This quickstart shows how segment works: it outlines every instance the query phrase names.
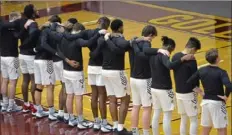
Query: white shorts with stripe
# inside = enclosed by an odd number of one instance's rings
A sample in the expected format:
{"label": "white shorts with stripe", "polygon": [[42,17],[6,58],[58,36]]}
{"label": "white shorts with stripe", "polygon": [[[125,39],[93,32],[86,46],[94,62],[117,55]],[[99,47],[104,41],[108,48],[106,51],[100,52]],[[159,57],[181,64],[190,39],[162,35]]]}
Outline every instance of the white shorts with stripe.
{"label": "white shorts with stripe", "polygon": [[172,89],[168,90],[157,89],[151,88],[152,97],[153,105],[153,109],[162,109],[162,111],[173,111],[175,107],[175,97],[174,93]]}
{"label": "white shorts with stripe", "polygon": [[152,103],[151,90],[151,78],[149,79],[140,79],[130,78],[130,82],[132,97],[133,105],[142,105],[144,107],[150,107]]}
{"label": "white shorts with stripe", "polygon": [[70,71],[64,70],[63,73],[64,77],[64,81],[66,90],[66,93],[69,94],[82,95],[86,93],[85,84],[85,80],[83,71]]}
{"label": "white shorts with stripe", "polygon": [[197,116],[199,112],[198,105],[197,94],[196,92],[193,92],[184,94],[176,93],[177,105],[178,109],[178,113],[181,114],[185,114],[190,117],[191,116]]}
{"label": "white shorts with stripe", "polygon": [[88,66],[88,83],[89,85],[104,86],[104,83],[102,75],[102,67],[100,66]]}
{"label": "white shorts with stripe", "polygon": [[19,61],[18,57],[1,57],[1,65],[2,77],[6,79],[13,80],[18,79],[20,74],[19,67]]}
{"label": "white shorts with stripe", "polygon": [[55,75],[53,65],[53,61],[51,60],[35,60],[35,66],[34,70],[35,74],[34,73],[35,79],[35,84],[50,85],[54,85],[56,80],[55,79]]}
{"label": "white shorts with stripe", "polygon": [[129,86],[127,77],[125,73],[125,71],[121,70],[122,71],[118,70],[102,70],[102,73],[106,89],[108,97],[109,96],[116,96],[118,98],[125,97],[125,96],[130,94]]}
{"label": "white shorts with stripe", "polygon": [[205,127],[213,127],[218,129],[221,128],[225,128],[228,124],[228,118],[227,114],[226,105],[224,102],[220,101],[211,100],[207,100],[203,99],[201,104],[202,108],[201,121],[201,125]]}
{"label": "white shorts with stripe", "polygon": [[63,61],[56,61],[58,62],[53,62],[53,64],[55,76],[56,81],[63,81]]}
{"label": "white shorts with stripe", "polygon": [[35,56],[31,55],[24,55],[20,54],[19,56],[20,66],[21,72],[24,74],[34,74],[34,64]]}

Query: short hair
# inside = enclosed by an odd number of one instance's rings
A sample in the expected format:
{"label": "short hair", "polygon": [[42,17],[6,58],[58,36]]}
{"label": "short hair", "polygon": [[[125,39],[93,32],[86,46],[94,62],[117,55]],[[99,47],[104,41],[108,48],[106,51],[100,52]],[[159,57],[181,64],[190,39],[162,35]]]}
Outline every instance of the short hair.
{"label": "short hair", "polygon": [[110,24],[110,19],[109,18],[104,16],[105,17],[100,17],[97,22],[97,23],[101,25],[101,28],[105,29],[109,29],[108,28]]}
{"label": "short hair", "polygon": [[82,30],[80,31],[84,30],[85,30],[85,29],[84,25],[80,23],[76,23],[75,25],[74,23],[73,30],[77,31]]}
{"label": "short hair", "polygon": [[213,48],[209,50],[208,50],[205,55],[205,59],[211,64],[215,64],[218,57],[218,50],[214,48]]}
{"label": "short hair", "polygon": [[175,48],[176,45],[174,40],[173,39],[166,36],[163,36],[161,40],[162,40],[163,44],[163,46],[167,47],[170,46],[171,48]]}
{"label": "short hair", "polygon": [[123,26],[123,21],[119,19],[116,19],[112,21],[111,26],[111,30],[114,31],[118,31],[119,28]]}
{"label": "short hair", "polygon": [[58,15],[55,15],[51,16],[48,20],[48,21],[53,23],[56,22],[61,23],[61,19]]}
{"label": "short hair", "polygon": [[77,23],[79,21],[75,18],[69,18],[68,21],[69,22],[73,24]]}
{"label": "short hair", "polygon": [[195,48],[197,50],[201,49],[201,43],[198,39],[194,37],[190,37],[190,38],[187,43],[186,46],[186,48]]}
{"label": "short hair", "polygon": [[155,36],[157,36],[157,31],[155,27],[151,25],[148,25],[144,27],[142,31],[142,36],[145,36],[146,37],[150,35]]}
{"label": "short hair", "polygon": [[29,4],[25,6],[24,9],[24,13],[23,11],[24,17],[25,15],[28,19],[32,19],[35,11],[34,10],[34,5],[33,4]]}
{"label": "short hair", "polygon": [[68,21],[67,21],[63,23],[64,28],[69,31],[71,31],[72,30],[75,23],[74,24]]}
{"label": "short hair", "polygon": [[16,17],[17,20],[21,15],[19,12],[11,12],[9,15],[9,21],[13,21]]}

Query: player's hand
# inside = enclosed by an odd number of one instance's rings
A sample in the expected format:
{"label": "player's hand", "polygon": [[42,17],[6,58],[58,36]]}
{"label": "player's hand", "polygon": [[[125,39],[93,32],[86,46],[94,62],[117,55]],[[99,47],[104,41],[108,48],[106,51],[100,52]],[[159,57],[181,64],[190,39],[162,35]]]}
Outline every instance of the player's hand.
{"label": "player's hand", "polygon": [[110,33],[106,33],[104,37],[105,41],[107,41],[109,39]]}
{"label": "player's hand", "polygon": [[195,60],[195,58],[193,54],[188,54],[186,55],[181,58],[181,61],[184,61]]}
{"label": "player's hand", "polygon": [[36,22],[34,20],[30,19],[29,18],[25,24],[24,23],[24,28],[27,29],[29,25],[30,27],[31,23]]}
{"label": "player's hand", "polygon": [[164,54],[162,55],[170,56],[170,52],[166,50],[162,49],[160,49],[159,48],[158,53]]}
{"label": "player's hand", "polygon": [[227,102],[228,98],[229,97],[218,95],[217,96],[223,100],[224,100],[225,104]]}
{"label": "player's hand", "polygon": [[102,29],[98,31],[100,33],[98,34],[103,34],[103,35],[107,33],[107,30],[103,29]]}
{"label": "player's hand", "polygon": [[74,60],[72,60],[66,59],[66,62],[71,66],[74,68],[78,68],[80,66],[79,62],[78,62]]}
{"label": "player's hand", "polygon": [[195,92],[201,95],[202,96],[206,95],[205,94],[204,92],[201,88],[197,87],[196,87],[192,90]]}

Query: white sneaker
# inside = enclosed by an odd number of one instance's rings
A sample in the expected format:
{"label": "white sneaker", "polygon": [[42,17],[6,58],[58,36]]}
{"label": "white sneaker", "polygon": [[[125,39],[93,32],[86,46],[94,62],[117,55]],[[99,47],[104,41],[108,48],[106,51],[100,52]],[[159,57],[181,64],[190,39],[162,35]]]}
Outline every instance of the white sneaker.
{"label": "white sneaker", "polygon": [[42,111],[37,110],[36,115],[37,118],[42,118],[47,116],[49,115],[42,110]]}
{"label": "white sneaker", "polygon": [[1,109],[2,112],[6,112],[8,107],[6,106],[2,106]]}
{"label": "white sneaker", "polygon": [[86,129],[93,127],[93,123],[89,121],[83,120],[85,121],[79,122],[78,121],[77,128],[81,130]]}
{"label": "white sneaker", "polygon": [[55,114],[49,114],[48,119],[52,121],[53,121],[57,120],[57,116],[56,118]]}
{"label": "white sneaker", "polygon": [[78,123],[77,119],[72,119],[74,120],[69,120],[68,125],[73,127],[77,125]]}
{"label": "white sneaker", "polygon": [[112,130],[112,126],[111,126],[108,124],[104,125],[101,125],[101,132],[106,133],[113,131]]}
{"label": "white sneaker", "polygon": [[22,110],[23,109],[22,106],[18,106],[18,105],[14,103],[13,106],[8,106],[7,111],[8,112],[17,112]]}
{"label": "white sneaker", "polygon": [[94,122],[93,127],[94,132],[95,131],[99,131],[101,127],[100,123]]}

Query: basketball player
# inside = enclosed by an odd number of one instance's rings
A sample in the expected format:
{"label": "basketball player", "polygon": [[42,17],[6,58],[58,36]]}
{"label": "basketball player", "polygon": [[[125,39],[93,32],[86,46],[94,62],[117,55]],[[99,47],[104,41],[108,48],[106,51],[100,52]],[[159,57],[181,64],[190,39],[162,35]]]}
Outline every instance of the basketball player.
{"label": "basketball player", "polygon": [[[95,58],[91,56],[91,54],[95,51],[98,46],[97,42],[93,43],[96,45],[89,47],[88,47],[90,51],[90,57],[89,61],[88,70],[88,84],[91,85],[92,90],[91,101],[91,106],[94,119],[94,124],[93,129],[97,132],[100,128],[102,132],[109,132],[113,129],[112,128],[108,123],[106,117],[107,119],[107,111],[106,102],[107,98],[106,91],[103,80],[102,75],[102,65],[103,57],[101,53],[98,55],[94,55],[96,56]],[[106,30],[107,30],[110,24],[110,19],[106,17],[102,17],[98,19],[98,26],[96,29],[83,31],[78,34],[73,34],[72,36],[66,37],[66,38],[70,39],[70,37],[72,37],[71,39],[75,39],[80,38],[80,37],[87,40],[91,38],[95,34],[101,30],[105,29]],[[101,116],[101,120],[99,119],[98,112],[98,102],[99,104],[99,108]]]}
{"label": "basketball player", "polygon": [[[132,131],[133,135],[139,135],[138,125],[139,119],[139,115],[141,104],[143,108],[142,122],[143,120],[143,135],[149,135],[150,124],[151,114],[151,106],[152,102],[151,97],[151,90],[150,92],[151,86],[151,75],[149,61],[149,56],[145,56],[143,52],[144,48],[150,48],[152,39],[156,37],[157,35],[157,31],[155,27],[150,25],[143,27],[142,34],[142,36],[150,39],[148,41],[132,42],[132,49],[129,50],[130,61],[131,71],[130,86],[131,84],[132,97],[133,105],[131,117],[132,122],[131,123]],[[158,52],[162,52],[162,50],[155,49],[154,54],[157,54]],[[166,50],[164,52],[168,53]]]}
{"label": "basketball player", "polygon": [[[16,36],[16,30],[12,28],[2,28],[0,32],[1,46],[0,45],[1,51],[1,61],[2,81],[1,92],[3,96],[2,112],[3,111],[11,112],[23,110],[21,106],[17,106],[14,99],[15,98],[15,94],[17,81],[19,77],[19,64],[18,53],[18,39]],[[20,18],[22,18],[21,17],[20,13],[15,12],[11,12],[9,16],[9,21],[12,22]],[[9,90],[8,88],[8,83],[9,84]],[[7,93],[7,91],[9,96],[8,98]]]}
{"label": "basketball player", "polygon": [[[189,117],[190,121],[190,129],[189,134],[192,135],[197,135],[198,127],[198,110],[197,93],[192,90],[196,87],[199,87],[199,82],[197,79],[195,83],[191,84],[193,85],[186,84],[186,82],[198,69],[196,60],[193,60],[183,63],[174,69],[174,74],[176,90],[176,96],[177,100],[178,112],[181,116],[180,131],[180,135],[187,135],[187,117]],[[184,55],[189,54],[194,54],[201,48],[201,44],[199,40],[197,38],[191,37],[188,41],[184,50],[181,52],[176,53],[172,58],[172,61],[176,61],[181,59]]]}
{"label": "basketball player", "polygon": [[[228,124],[228,119],[226,107],[226,101],[228,98],[232,89],[232,84],[230,80],[226,71],[220,68],[219,67],[218,65],[220,61],[220,57],[217,49],[211,49],[206,52],[205,58],[208,61],[210,65],[201,68],[191,76],[187,82],[187,83],[192,84],[193,84],[200,79],[202,83],[204,90],[204,94],[203,99],[201,104],[202,108],[201,120],[201,124],[203,127],[202,135],[209,135],[212,128],[213,127],[217,129],[218,133],[218,135],[226,135],[227,133],[226,129]],[[226,89],[224,93],[224,85]]]}
{"label": "basketball player", "polygon": [[[34,103],[34,91],[35,87],[34,80],[34,61],[35,53],[33,52],[33,48],[37,45],[34,39],[38,38],[35,35],[31,34],[27,31],[25,30],[24,26],[26,23],[28,19],[30,19],[34,20],[34,19],[39,17],[38,13],[35,8],[34,5],[30,4],[25,6],[23,16],[21,19],[18,19],[13,22],[5,24],[4,23],[4,27],[10,28],[14,28],[17,32],[17,36],[21,41],[19,58],[21,71],[23,75],[22,91],[24,100],[23,112],[27,112],[31,109],[34,113],[36,111],[33,105],[28,102],[28,88],[30,81],[31,83],[31,92],[33,101]],[[35,28],[36,26],[37,25],[32,25],[32,30],[34,26]]]}
{"label": "basketball player", "polygon": [[[169,56],[166,56],[162,54],[156,54],[158,55],[151,56],[150,59],[151,74],[152,78],[151,92],[152,96],[154,113],[152,122],[152,126],[153,134],[158,135],[159,135],[159,120],[161,112],[162,109],[163,113],[163,126],[164,134],[166,135],[170,135],[172,134],[171,129],[171,116],[172,112],[174,109],[174,94],[172,90],[172,84],[170,74],[170,69],[172,69],[179,65],[184,61],[189,60],[193,58],[193,55],[189,54],[184,56],[179,60],[174,62],[170,62],[169,60]],[[163,44],[162,48],[168,51],[170,55],[173,50],[174,52],[175,46],[175,41],[172,39],[165,36],[163,37],[162,38]],[[149,53],[149,49],[151,48],[145,48],[144,51],[147,56]]]}
{"label": "basketball player", "polygon": [[[111,116],[113,120],[113,129],[114,131],[118,131],[118,134],[123,135],[129,134],[125,128],[124,129],[124,124],[127,113],[128,108],[130,99],[127,76],[126,78],[124,67],[124,60],[125,52],[128,51],[128,50],[130,46],[130,42],[126,40],[122,34],[123,34],[123,23],[120,19],[116,19],[112,21],[111,25],[111,29],[113,33],[111,35],[111,40],[109,40],[109,35],[107,36],[106,34],[105,38],[105,42],[104,39],[100,38],[98,42],[99,42],[99,46],[103,46],[102,52],[103,54],[103,68],[102,73],[107,93],[108,98],[109,96],[110,104],[110,110]],[[121,99],[121,103],[120,108],[118,114],[117,106],[117,98]],[[116,47],[111,45],[112,43],[121,47]],[[119,114],[119,123],[118,120],[118,116]]]}
{"label": "basketball player", "polygon": [[[70,41],[63,39],[62,42],[61,47],[60,45],[59,50],[64,53],[63,54],[69,58],[79,62],[79,64],[80,64],[78,68],[73,68],[65,64],[64,73],[65,83],[67,95],[67,100],[66,104],[68,111],[70,115],[69,124],[71,126],[75,126],[76,124],[79,129],[85,129],[90,127],[90,123],[89,122],[84,120],[83,115],[83,95],[85,92],[85,85],[83,71],[83,64],[82,51],[81,47],[88,47],[86,46],[87,44],[89,48],[94,43],[96,43],[96,41],[100,35],[100,31],[94,35],[90,40],[84,40],[80,38],[70,42]],[[83,25],[79,23],[75,23],[73,27],[72,34],[75,34],[85,29]],[[74,94],[76,98],[76,106],[78,118],[77,121],[74,117],[73,112],[73,98]]]}
{"label": "basketball player", "polygon": [[[58,54],[56,50],[56,42],[50,38],[49,39],[48,33],[51,31],[49,26],[44,26],[41,28],[41,32],[39,41],[35,50],[37,53],[36,52],[35,65],[35,75],[36,89],[35,96],[37,108],[36,117],[41,118],[48,115],[48,114],[44,112],[42,107],[41,104],[41,93],[45,85],[47,88],[47,100],[49,108],[49,114],[48,118],[51,120],[56,120],[54,105],[54,91],[55,77],[53,65],[53,60],[52,62],[53,55],[56,55],[60,57],[66,61],[66,62],[70,63],[70,60],[67,59],[59,55]],[[59,16],[55,15],[48,20],[52,23],[56,22],[61,23],[61,20]]]}

